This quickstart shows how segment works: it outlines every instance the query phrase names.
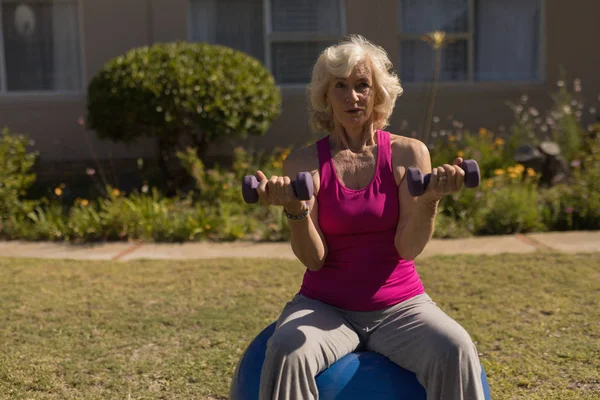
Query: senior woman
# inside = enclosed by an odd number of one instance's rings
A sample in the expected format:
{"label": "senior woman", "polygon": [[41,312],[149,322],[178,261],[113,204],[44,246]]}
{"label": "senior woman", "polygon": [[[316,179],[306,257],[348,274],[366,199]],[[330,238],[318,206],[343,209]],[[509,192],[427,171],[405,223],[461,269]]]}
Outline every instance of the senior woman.
{"label": "senior woman", "polygon": [[[264,204],[283,206],[289,220],[292,248],[296,256],[307,268],[299,292],[285,305],[267,346],[265,362],[261,374],[260,399],[299,400],[319,399],[314,377],[343,356],[358,349],[380,353],[407,370],[413,371],[427,392],[428,399],[484,399],[478,351],[465,329],[438,308],[425,291],[414,262],[432,236],[438,203],[443,196],[461,190],[465,175],[459,157],[454,163],[432,168],[428,148],[421,141],[392,134],[383,130],[388,125],[396,100],[403,92],[399,79],[391,70],[391,63],[384,49],[357,35],[352,35],[322,52],[315,64],[309,89],[311,126],[316,130],[326,132],[327,136],[310,146],[293,150],[284,163],[283,176],[266,177],[263,172],[257,171],[259,196]],[[307,170],[313,175],[314,197],[307,202],[296,200],[289,178]],[[433,175],[423,196],[415,198],[409,194],[405,177],[408,166]]]}

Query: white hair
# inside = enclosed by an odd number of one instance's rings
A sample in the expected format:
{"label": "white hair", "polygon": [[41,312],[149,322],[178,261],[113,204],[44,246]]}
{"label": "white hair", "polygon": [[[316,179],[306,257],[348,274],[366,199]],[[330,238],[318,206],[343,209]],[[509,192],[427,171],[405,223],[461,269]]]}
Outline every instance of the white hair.
{"label": "white hair", "polygon": [[376,45],[359,35],[351,35],[341,40],[338,44],[327,47],[322,51],[313,68],[311,82],[308,87],[310,125],[313,130],[331,132],[334,128],[332,111],[325,98],[332,77],[348,77],[360,62],[367,62],[371,68],[375,96],[373,112],[374,116],[374,128],[382,129],[389,125],[389,121],[397,99],[404,92],[398,77],[392,70],[392,64],[385,50],[381,47]]}

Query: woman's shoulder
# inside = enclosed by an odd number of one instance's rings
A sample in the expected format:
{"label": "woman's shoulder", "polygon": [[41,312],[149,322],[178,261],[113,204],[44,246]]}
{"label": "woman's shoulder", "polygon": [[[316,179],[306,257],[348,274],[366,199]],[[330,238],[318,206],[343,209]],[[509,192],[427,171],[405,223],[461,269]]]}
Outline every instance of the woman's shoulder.
{"label": "woman's shoulder", "polygon": [[429,150],[423,142],[417,139],[409,137],[394,134],[390,134],[392,161],[395,166],[403,165],[404,166],[417,165],[430,158]]}

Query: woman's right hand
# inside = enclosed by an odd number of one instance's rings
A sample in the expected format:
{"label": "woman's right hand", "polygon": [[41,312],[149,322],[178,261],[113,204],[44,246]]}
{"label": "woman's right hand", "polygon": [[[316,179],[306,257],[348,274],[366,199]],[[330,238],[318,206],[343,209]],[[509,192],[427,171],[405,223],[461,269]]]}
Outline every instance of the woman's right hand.
{"label": "woman's right hand", "polygon": [[268,179],[263,172],[259,170],[255,173],[260,186],[256,188],[260,200],[266,205],[281,205],[291,214],[298,214],[302,212],[305,206],[303,201],[297,199],[292,185],[291,180],[288,176],[272,176]]}

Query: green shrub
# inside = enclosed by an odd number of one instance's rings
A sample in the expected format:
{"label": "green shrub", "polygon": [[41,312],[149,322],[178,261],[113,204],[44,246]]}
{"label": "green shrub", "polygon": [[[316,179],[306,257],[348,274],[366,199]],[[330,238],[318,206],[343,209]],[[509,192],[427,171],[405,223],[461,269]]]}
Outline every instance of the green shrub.
{"label": "green shrub", "polygon": [[589,152],[572,170],[572,178],[570,183],[552,187],[541,192],[544,223],[550,230],[589,230],[600,229],[600,137],[590,143]]}
{"label": "green shrub", "polygon": [[505,140],[484,128],[482,128],[476,133],[466,131],[459,133],[452,132],[443,136],[439,136],[435,139],[433,148],[431,151],[431,161],[433,167],[442,165],[447,163],[452,164],[457,157],[461,157],[464,159],[475,159],[479,165],[483,178],[491,177],[496,169],[502,169],[514,164],[512,153],[512,148],[507,148]]}
{"label": "green shrub", "polygon": [[0,133],[0,234],[2,231],[2,221],[10,216],[24,211],[28,208],[22,199],[26,194],[27,190],[35,183],[36,177],[32,170],[37,158],[38,154],[27,149],[32,143],[26,136],[18,134],[13,134],[6,128]]}
{"label": "green shrub", "polygon": [[475,209],[474,216],[474,233],[479,234],[509,234],[522,232],[541,231],[545,230],[539,205],[540,200],[538,194],[537,181],[539,177],[531,170],[526,171],[522,165],[517,165],[504,170],[500,169],[495,171],[495,177],[482,182],[480,189],[479,201],[474,204]]}
{"label": "green shrub", "polygon": [[136,48],[110,61],[96,75],[90,84],[88,94],[88,125],[98,133],[99,137],[130,143],[143,136],[157,138],[163,162],[181,141],[191,141],[201,157],[209,144],[224,138],[243,138],[250,134],[261,135],[265,133],[272,122],[280,113],[281,95],[270,72],[256,59],[244,53],[222,46],[199,43],[158,43],[149,47]]}
{"label": "green shrub", "polygon": [[257,240],[283,240],[289,238],[289,228],[284,218],[280,207],[265,207],[261,205],[249,205],[244,202],[242,196],[242,179],[245,175],[254,174],[257,170],[261,170],[268,176],[282,174],[283,162],[292,149],[287,148],[278,148],[271,152],[262,151],[256,152],[239,147],[234,150],[233,166],[227,171],[218,165],[208,170],[192,148],[184,152],[179,152],[178,156],[186,171],[194,178],[198,192],[197,201],[206,208],[215,210],[222,219],[221,229],[227,238],[235,239],[250,238]]}

